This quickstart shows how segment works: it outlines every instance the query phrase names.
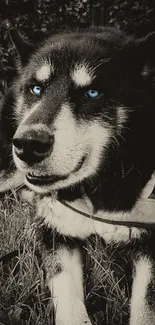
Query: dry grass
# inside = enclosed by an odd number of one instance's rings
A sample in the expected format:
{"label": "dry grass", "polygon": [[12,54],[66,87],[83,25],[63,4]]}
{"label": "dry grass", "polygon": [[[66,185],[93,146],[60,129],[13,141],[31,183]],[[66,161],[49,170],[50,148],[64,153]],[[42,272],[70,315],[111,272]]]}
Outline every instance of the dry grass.
{"label": "dry grass", "polygon": [[[1,262],[0,269],[0,321],[6,322],[7,325],[12,324],[20,324],[29,325],[33,324],[42,325],[44,324],[51,325],[51,309],[49,303],[49,298],[45,287],[43,270],[40,267],[35,252],[36,242],[35,233],[33,230],[33,209],[27,204],[21,204],[16,197],[12,198],[6,196],[1,205],[0,220],[0,239],[1,255],[5,254],[18,248],[18,257],[13,258],[10,262],[4,265]],[[8,320],[6,316],[6,315],[8,315]]]}
{"label": "dry grass", "polygon": [[[13,198],[6,196],[1,203],[0,222],[0,238],[1,256],[18,248],[19,256],[14,258],[8,263],[4,265],[0,262],[0,324],[25,325],[52,325],[52,311],[48,291],[45,285],[43,270],[39,265],[37,257],[35,253],[36,243],[33,220],[33,209],[30,205],[20,203],[14,194]],[[112,251],[104,247],[100,240],[95,238],[85,246],[85,250],[87,258],[85,273],[86,280],[85,282],[86,302],[88,310],[94,324],[115,325],[120,325],[128,323],[127,319],[128,309],[128,287],[123,268],[119,266],[116,262],[115,252]],[[23,252],[19,251],[22,246]]]}

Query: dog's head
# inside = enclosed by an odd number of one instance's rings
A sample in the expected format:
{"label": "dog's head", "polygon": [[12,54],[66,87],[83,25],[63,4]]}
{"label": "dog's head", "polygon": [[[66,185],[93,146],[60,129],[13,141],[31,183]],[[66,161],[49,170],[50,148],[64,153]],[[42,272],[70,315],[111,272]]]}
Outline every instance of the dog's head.
{"label": "dog's head", "polygon": [[23,174],[19,171],[17,169],[14,163],[12,155],[12,140],[14,132],[14,127],[12,111],[13,105],[13,96],[12,91],[14,91],[10,88],[7,92],[7,93],[1,101],[0,106],[0,192],[4,192],[8,190],[14,189],[20,186],[23,182],[24,178],[23,179]]}
{"label": "dog's head", "polygon": [[119,146],[119,142],[123,140],[123,132],[131,127],[128,122],[135,112],[143,111],[147,108],[152,115],[153,74],[150,66],[153,56],[151,52],[151,45],[155,35],[150,35],[144,39],[136,40],[112,29],[104,28],[72,33],[65,33],[51,37],[35,49],[27,44],[18,36],[13,39],[19,53],[20,59],[19,77],[14,87],[16,99],[15,113],[17,128],[13,142],[13,153],[15,162],[18,168],[26,174],[26,184],[37,192],[46,192],[50,190],[61,189],[91,178],[98,174],[108,156],[108,150],[114,143]]}

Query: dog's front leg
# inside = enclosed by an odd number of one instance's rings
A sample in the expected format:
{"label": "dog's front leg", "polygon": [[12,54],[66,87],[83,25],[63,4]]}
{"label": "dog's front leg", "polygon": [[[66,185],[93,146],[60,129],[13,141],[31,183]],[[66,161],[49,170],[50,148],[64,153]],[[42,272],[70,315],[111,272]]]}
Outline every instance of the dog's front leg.
{"label": "dog's front leg", "polygon": [[55,319],[56,325],[91,325],[84,303],[83,280],[83,274],[81,258],[80,253],[78,249],[69,249],[64,246],[58,248],[55,254],[48,258],[48,263],[45,264],[46,270],[48,285],[51,292],[52,298],[54,305],[55,315]]}
{"label": "dog's front leg", "polygon": [[135,263],[134,267],[133,278],[132,294],[131,299],[130,325],[155,325],[155,281],[154,266],[151,260],[148,256],[141,256]]}

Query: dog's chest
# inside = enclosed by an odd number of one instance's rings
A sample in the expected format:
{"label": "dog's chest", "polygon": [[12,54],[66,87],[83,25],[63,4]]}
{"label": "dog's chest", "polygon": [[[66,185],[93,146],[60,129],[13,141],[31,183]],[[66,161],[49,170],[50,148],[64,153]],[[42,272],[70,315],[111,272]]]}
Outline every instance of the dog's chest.
{"label": "dog's chest", "polygon": [[[106,242],[128,242],[132,238],[139,238],[142,233],[141,229],[134,228],[129,228],[125,226],[118,226],[113,224],[109,224],[102,222],[89,218],[87,218],[81,214],[75,212],[70,209],[62,204],[58,201],[49,197],[43,197],[37,201],[37,218],[42,219],[45,225],[49,228],[54,229],[59,233],[65,236],[82,239],[84,240],[94,234],[101,236]],[[78,207],[84,211],[86,206],[81,200],[76,200],[76,207]],[[87,207],[87,211],[90,211],[91,216],[91,206],[88,201]],[[109,215],[107,212],[107,219]]]}

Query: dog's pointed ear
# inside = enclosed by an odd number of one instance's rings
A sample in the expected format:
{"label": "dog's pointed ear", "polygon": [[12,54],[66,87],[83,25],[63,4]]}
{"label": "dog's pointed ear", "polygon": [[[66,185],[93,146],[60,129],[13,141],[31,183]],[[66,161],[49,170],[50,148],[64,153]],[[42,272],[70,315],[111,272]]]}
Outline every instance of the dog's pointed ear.
{"label": "dog's pointed ear", "polygon": [[30,55],[34,52],[36,47],[35,45],[24,40],[24,39],[15,28],[11,27],[9,31],[9,34],[12,42],[18,54],[18,58],[19,60],[18,65],[23,66],[28,62]]}

